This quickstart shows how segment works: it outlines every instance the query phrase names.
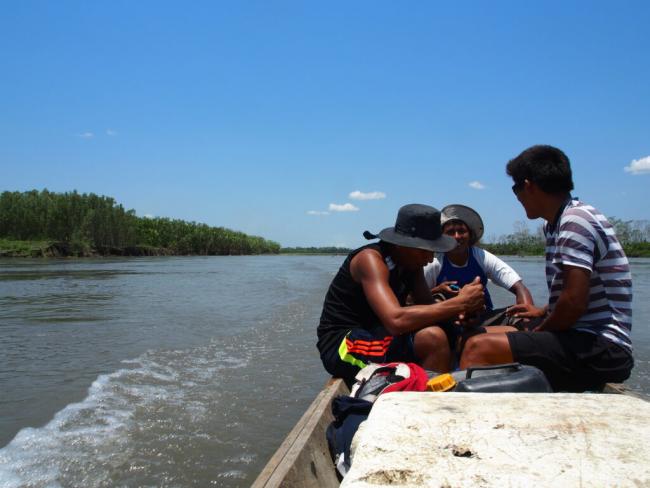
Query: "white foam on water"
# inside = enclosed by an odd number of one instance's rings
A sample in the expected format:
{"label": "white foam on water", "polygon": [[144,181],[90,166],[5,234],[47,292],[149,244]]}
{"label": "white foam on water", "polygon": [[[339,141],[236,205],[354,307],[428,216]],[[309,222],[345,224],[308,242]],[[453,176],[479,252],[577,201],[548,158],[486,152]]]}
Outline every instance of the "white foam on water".
{"label": "white foam on water", "polygon": [[245,479],[246,477],[245,473],[240,470],[230,470],[218,474],[217,477],[220,478],[241,479]]}
{"label": "white foam on water", "polygon": [[[135,360],[124,361],[126,368],[99,377],[92,383],[84,400],[67,406],[55,414],[54,418],[43,427],[22,429],[9,444],[0,450],[0,488],[113,485],[123,474],[123,470],[139,470],[145,462],[137,463],[132,460],[149,456],[165,457],[161,453],[167,446],[181,443],[175,429],[167,427],[177,422],[186,424],[179,431],[197,429],[196,423],[204,419],[213,398],[208,396],[219,382],[220,371],[244,366],[249,360],[230,356],[214,343],[200,348],[182,351],[149,351]],[[227,476],[239,476],[234,471]]]}

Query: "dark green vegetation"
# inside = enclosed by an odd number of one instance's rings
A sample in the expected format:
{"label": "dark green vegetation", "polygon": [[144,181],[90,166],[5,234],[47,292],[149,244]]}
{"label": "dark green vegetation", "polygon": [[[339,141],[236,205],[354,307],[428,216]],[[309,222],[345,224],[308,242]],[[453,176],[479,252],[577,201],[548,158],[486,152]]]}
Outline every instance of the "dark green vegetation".
{"label": "dark green vegetation", "polygon": [[136,216],[134,210],[126,210],[112,198],[93,194],[80,194],[76,192],[57,193],[33,190],[28,192],[3,192],[0,196],[0,256],[79,256],[102,255],[232,255],[278,253],[281,247],[278,243],[221,227],[211,227],[205,224],[165,218],[145,218]]}
{"label": "dark green vegetation", "polygon": [[[205,224],[165,218],[145,218],[136,216],[134,210],[126,210],[112,198],[93,194],[80,194],[75,191],[63,193],[33,190],[28,192],[3,192],[0,196],[0,256],[35,256],[148,255],[204,255],[285,254],[348,254],[350,249],[338,247],[299,247],[281,248],[278,243],[221,227],[211,227]],[[504,255],[543,255],[545,245],[541,227],[533,235],[524,223],[517,222],[514,233],[500,238],[496,243],[480,243],[482,247],[495,254]],[[631,257],[650,257],[650,223],[646,221],[626,221],[610,217],[627,255]]]}
{"label": "dark green vegetation", "polygon": [[352,251],[352,249],[340,247],[331,247],[285,247],[281,248],[280,253],[285,254],[323,254],[346,255]]}
{"label": "dark green vegetation", "polygon": [[618,237],[621,242],[628,257],[650,257],[650,224],[647,220],[635,221],[625,221],[612,217],[609,220],[615,228]]}
{"label": "dark green vegetation", "polygon": [[[531,234],[525,224],[517,222],[515,233],[501,237],[497,243],[481,243],[479,246],[497,255],[519,255],[523,256],[534,255],[543,255],[545,251],[545,241],[541,226],[535,234]],[[617,236],[623,247],[627,257],[650,257],[650,222],[643,220],[636,220],[624,221],[614,217],[607,218],[615,229]]]}
{"label": "dark green vegetation", "polygon": [[5,256],[22,256],[26,257],[33,256],[42,256],[46,254],[48,249],[52,246],[52,242],[48,241],[33,241],[11,240],[0,238],[0,257]]}
{"label": "dark green vegetation", "polygon": [[490,252],[497,255],[509,255],[532,256],[543,255],[545,251],[545,239],[543,235],[542,227],[540,226],[535,234],[531,234],[525,222],[515,222],[515,233],[503,236],[495,243],[480,243],[480,246]]}

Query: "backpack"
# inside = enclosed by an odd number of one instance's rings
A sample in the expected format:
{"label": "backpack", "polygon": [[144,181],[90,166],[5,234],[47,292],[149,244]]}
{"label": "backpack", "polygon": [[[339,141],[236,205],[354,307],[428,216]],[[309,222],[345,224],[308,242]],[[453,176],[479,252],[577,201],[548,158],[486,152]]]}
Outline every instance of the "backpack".
{"label": "backpack", "polygon": [[331,456],[340,478],[346,475],[351,465],[350,449],[353,437],[361,423],[366,420],[374,402],[380,394],[395,391],[425,391],[428,376],[424,369],[413,363],[394,363],[378,364],[371,363],[359,371],[355,377],[355,382],[352,387],[350,396],[337,396],[332,403],[332,412],[335,420],[327,427],[326,435]]}
{"label": "backpack", "polygon": [[425,391],[428,378],[426,371],[418,365],[414,363],[408,363],[392,362],[394,363],[377,364],[371,363],[359,371],[355,377],[355,382],[352,386],[350,396],[356,398],[374,402],[380,394],[385,393],[399,391]]}

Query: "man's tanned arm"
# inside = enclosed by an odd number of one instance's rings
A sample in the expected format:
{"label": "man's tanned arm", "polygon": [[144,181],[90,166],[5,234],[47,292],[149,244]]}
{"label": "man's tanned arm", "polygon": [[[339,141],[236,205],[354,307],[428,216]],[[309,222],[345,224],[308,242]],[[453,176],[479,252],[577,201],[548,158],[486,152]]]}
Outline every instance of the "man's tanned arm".
{"label": "man's tanned arm", "polygon": [[535,330],[559,331],[571,328],[582,315],[586,312],[589,300],[590,278],[590,271],[584,268],[565,265],[563,269],[563,288],[552,312]]}
{"label": "man's tanned arm", "polygon": [[484,303],[483,286],[479,283],[473,283],[463,288],[458,296],[440,303],[402,307],[389,286],[389,271],[379,252],[368,248],[356,255],[351,262],[351,270],[352,278],[361,284],[369,304],[388,332],[393,335],[398,335],[418,330],[424,327],[454,318],[463,313],[471,313],[483,309]]}
{"label": "man's tanned arm", "polygon": [[524,282],[520,280],[515,283],[509,290],[516,296],[516,304],[533,304],[534,302],[529,290],[523,283]]}

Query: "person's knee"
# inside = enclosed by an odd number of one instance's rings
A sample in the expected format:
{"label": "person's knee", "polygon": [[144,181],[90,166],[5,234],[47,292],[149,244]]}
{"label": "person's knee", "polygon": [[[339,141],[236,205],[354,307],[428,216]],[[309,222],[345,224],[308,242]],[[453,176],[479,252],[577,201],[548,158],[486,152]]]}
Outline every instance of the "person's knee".
{"label": "person's knee", "polygon": [[480,365],[486,361],[487,352],[490,350],[489,345],[489,336],[486,334],[480,334],[468,338],[464,344],[462,355],[463,362]]}
{"label": "person's knee", "polygon": [[483,366],[493,364],[501,364],[514,362],[512,351],[511,351],[507,334],[493,334],[485,333],[468,338],[461,357],[461,368],[465,368],[473,366]]}
{"label": "person's knee", "polygon": [[414,337],[414,345],[416,349],[432,351],[438,351],[442,349],[449,349],[446,333],[440,327],[432,326],[419,330]]}
{"label": "person's knee", "polygon": [[441,372],[445,372],[449,371],[450,365],[450,357],[451,353],[446,334],[442,329],[436,326],[432,326],[421,330],[416,333],[414,337],[414,351],[420,365],[426,369]]}

